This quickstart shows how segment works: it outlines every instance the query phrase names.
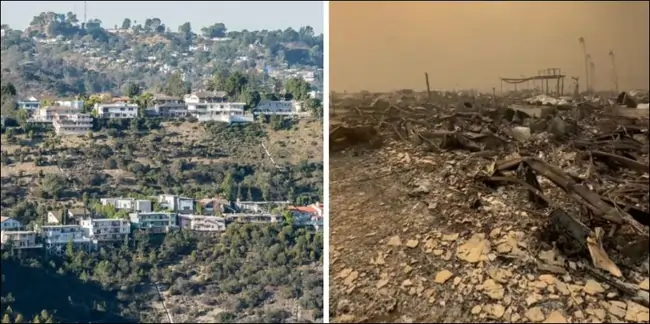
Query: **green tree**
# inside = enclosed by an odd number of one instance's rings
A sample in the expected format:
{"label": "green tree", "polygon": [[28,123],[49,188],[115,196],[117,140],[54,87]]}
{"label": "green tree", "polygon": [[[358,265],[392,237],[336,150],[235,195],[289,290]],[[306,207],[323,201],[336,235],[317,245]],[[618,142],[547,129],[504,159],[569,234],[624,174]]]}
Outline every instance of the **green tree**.
{"label": "green tree", "polygon": [[165,94],[177,97],[181,97],[186,94],[190,92],[190,88],[188,84],[184,81],[182,76],[180,72],[176,72],[170,76],[165,85],[164,90]]}
{"label": "green tree", "polygon": [[286,224],[289,225],[294,225],[295,220],[294,219],[293,214],[289,211],[284,211],[283,213],[283,217]]}
{"label": "green tree", "polygon": [[45,197],[51,197],[54,199],[58,199],[63,192],[64,191],[65,183],[66,182],[60,175],[56,174],[47,174],[42,180],[40,186],[41,191]]}
{"label": "green tree", "polygon": [[213,77],[210,81],[208,85],[208,90],[213,91],[225,91],[226,86],[226,82],[228,78],[230,75],[229,71],[225,69],[222,69],[215,73]]}
{"label": "green tree", "polygon": [[301,100],[305,100],[309,98],[309,93],[311,90],[310,84],[305,81],[301,78],[290,78],[285,84],[285,89],[286,93],[291,97],[286,98],[288,99]]}
{"label": "green tree", "polygon": [[234,200],[234,187],[235,183],[232,175],[231,172],[227,172],[221,185],[221,189],[223,193],[224,196],[230,201]]}
{"label": "green tree", "polygon": [[230,97],[234,98],[238,98],[243,91],[246,87],[248,83],[247,77],[241,72],[237,71],[237,72],[231,74],[227,79],[224,85],[224,90]]}
{"label": "green tree", "polygon": [[256,91],[249,89],[245,89],[241,95],[240,98],[241,101],[246,103],[246,108],[248,109],[252,109],[256,107],[259,103],[261,100],[261,96],[258,91]]}
{"label": "green tree", "polygon": [[186,39],[190,37],[188,37],[186,36],[191,36],[192,31],[190,22],[186,22],[184,23],[178,27],[178,32],[183,35],[185,36]]}
{"label": "green tree", "polygon": [[202,28],[201,31],[204,37],[209,38],[222,37],[226,36],[226,33],[227,29],[224,23],[216,23],[212,25]]}
{"label": "green tree", "polygon": [[125,30],[127,30],[131,28],[132,23],[130,19],[129,18],[125,18],[123,21],[121,28]]}
{"label": "green tree", "polygon": [[6,96],[12,97],[17,95],[17,92],[15,86],[10,82],[3,82],[0,87],[0,94],[4,100],[5,95]]}
{"label": "green tree", "polygon": [[123,85],[121,89],[123,94],[124,95],[129,97],[130,98],[134,98],[140,94],[141,93],[141,89],[140,85],[137,84],[132,82],[128,82]]}
{"label": "green tree", "polygon": [[145,116],[145,110],[153,105],[153,94],[146,92],[142,94],[141,94],[134,99],[134,101],[138,106],[138,114],[140,117]]}

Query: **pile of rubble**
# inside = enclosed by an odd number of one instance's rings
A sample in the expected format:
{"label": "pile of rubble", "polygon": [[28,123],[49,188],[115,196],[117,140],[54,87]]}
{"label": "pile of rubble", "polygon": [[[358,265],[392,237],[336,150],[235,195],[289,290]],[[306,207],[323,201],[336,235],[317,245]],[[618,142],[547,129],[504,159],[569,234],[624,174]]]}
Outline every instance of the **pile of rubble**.
{"label": "pile of rubble", "polygon": [[[620,95],[616,105],[600,106],[591,101],[576,102],[538,97],[513,103],[488,97],[455,98],[408,93],[365,95],[338,101],[330,131],[331,169],[331,220],[332,318],[341,321],[536,321],[631,321],[648,321],[649,186],[648,181],[648,110]],[[372,255],[366,268],[360,261]],[[444,306],[455,302],[456,310]]]}

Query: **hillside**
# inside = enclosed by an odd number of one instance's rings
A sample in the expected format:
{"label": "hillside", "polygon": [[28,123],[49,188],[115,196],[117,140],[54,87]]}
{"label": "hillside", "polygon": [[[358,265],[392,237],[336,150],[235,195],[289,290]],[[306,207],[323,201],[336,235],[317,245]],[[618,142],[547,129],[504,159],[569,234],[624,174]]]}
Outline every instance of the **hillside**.
{"label": "hillside", "polygon": [[[127,18],[120,28],[105,29],[99,20],[91,19],[83,26],[73,13],[64,14],[45,12],[33,19],[29,28],[25,30],[14,30],[3,24],[2,51],[2,77],[4,82],[11,82],[24,94],[39,95],[72,96],[84,93],[109,92],[118,93],[126,83],[134,82],[146,89],[161,89],[172,75],[180,73],[193,88],[202,88],[218,71],[241,71],[257,77],[254,83],[262,90],[270,89],[292,77],[298,77],[315,74],[323,65],[323,35],[315,35],[311,27],[306,26],[297,31],[292,29],[269,31],[228,31],[225,25],[218,23],[193,31],[189,23],[181,25],[173,31],[157,18],[149,19],[142,24],[134,24]],[[322,88],[322,74],[316,73],[317,78],[313,85],[318,89]]]}
{"label": "hillside", "polygon": [[[7,251],[2,262],[2,304],[0,312],[6,322],[19,322],[27,318],[37,322],[169,322],[171,316],[173,322],[289,322],[320,321],[322,317],[322,234],[309,229],[273,224],[233,224],[224,233],[200,234],[184,230],[161,236],[144,236],[134,233],[135,240],[127,245],[103,246],[96,252],[69,251],[64,259],[53,256],[43,260],[43,252]],[[102,213],[108,213],[97,204],[101,197],[124,197],[145,198],[165,193],[187,196],[197,200],[214,197],[261,201],[291,200],[295,205],[322,201],[322,120],[285,120],[274,118],[247,124],[199,123],[182,118],[170,121],[153,118],[129,120],[97,120],[94,131],[79,137],[55,136],[51,129],[35,124],[25,124],[3,128],[0,162],[2,187],[0,203],[2,214],[26,224],[28,229],[43,223],[46,212],[83,207]],[[39,296],[52,296],[43,301]]]}
{"label": "hillside", "polygon": [[248,224],[233,227],[218,237],[198,236],[188,232],[179,232],[167,235],[162,242],[154,238],[139,237],[128,245],[102,249],[96,252],[75,252],[69,247],[64,256],[43,258],[42,253],[35,254],[4,252],[2,256],[2,311],[3,323],[35,322],[156,323],[183,322],[205,323],[258,322],[313,322],[322,317],[322,270],[316,264],[322,257],[322,236],[301,230],[276,226],[257,226]]}
{"label": "hillside", "polygon": [[[27,224],[35,220],[39,204],[44,210],[62,205],[76,205],[88,202],[90,198],[106,196],[126,197],[147,196],[163,193],[180,194],[200,199],[221,194],[244,200],[284,200],[319,201],[322,194],[322,121],[301,121],[277,130],[269,124],[228,125],[215,123],[165,122],[154,119],[135,119],[130,125],[128,120],[121,122],[109,122],[92,136],[82,137],[53,137],[50,131],[32,129],[10,128],[4,133],[1,158],[2,170],[2,207],[8,214]],[[262,145],[267,148],[276,164],[272,163]]]}

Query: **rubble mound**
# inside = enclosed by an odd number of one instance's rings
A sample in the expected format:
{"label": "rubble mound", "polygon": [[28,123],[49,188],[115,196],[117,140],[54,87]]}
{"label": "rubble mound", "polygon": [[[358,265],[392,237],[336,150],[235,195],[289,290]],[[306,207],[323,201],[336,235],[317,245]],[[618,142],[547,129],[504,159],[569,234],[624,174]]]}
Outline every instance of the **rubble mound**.
{"label": "rubble mound", "polygon": [[[330,317],[333,322],[636,322],[648,322],[648,227],[650,223],[648,171],[648,110],[598,106],[593,103],[532,105],[503,98],[478,97],[466,98],[445,94],[434,96],[404,91],[392,94],[365,94],[334,99],[332,130],[342,125],[348,134],[357,134],[354,129],[365,129],[363,141],[376,131],[383,145],[358,155],[337,154],[330,157]],[[352,146],[339,146],[337,152],[352,150]]]}

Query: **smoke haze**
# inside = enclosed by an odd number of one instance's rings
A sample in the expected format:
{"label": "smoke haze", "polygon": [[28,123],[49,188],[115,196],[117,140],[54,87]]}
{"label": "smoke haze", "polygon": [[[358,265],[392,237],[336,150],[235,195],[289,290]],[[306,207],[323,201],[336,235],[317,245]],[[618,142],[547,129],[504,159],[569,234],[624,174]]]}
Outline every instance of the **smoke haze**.
{"label": "smoke haze", "polygon": [[616,2],[330,2],[330,86],[332,91],[388,91],[400,89],[425,90],[424,72],[428,72],[432,89],[477,89],[485,91],[495,87],[499,90],[499,77],[536,76],[539,69],[560,68],[566,76],[564,93],[572,91],[570,76],[580,76],[581,89],[584,89],[585,69],[583,52],[578,39],[584,37],[588,53],[592,56],[596,69],[594,86],[598,90],[614,90],[612,59],[608,55],[611,49],[615,54],[620,89],[648,89],[649,67],[649,9],[648,2]]}

